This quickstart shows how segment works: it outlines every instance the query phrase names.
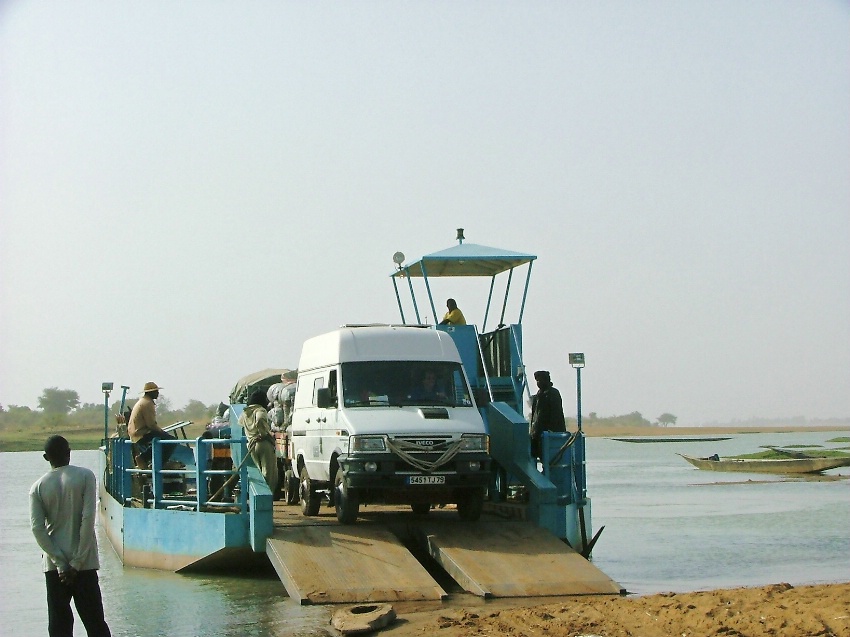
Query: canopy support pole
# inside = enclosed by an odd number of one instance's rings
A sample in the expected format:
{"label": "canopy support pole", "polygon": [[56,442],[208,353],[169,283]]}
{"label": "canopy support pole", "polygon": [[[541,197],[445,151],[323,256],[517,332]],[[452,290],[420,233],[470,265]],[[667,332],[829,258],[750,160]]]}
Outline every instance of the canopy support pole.
{"label": "canopy support pole", "polygon": [[431,308],[434,318],[434,323],[438,325],[437,315],[430,287],[430,285],[425,265],[424,260],[421,263],[421,268],[426,288],[427,293]]}
{"label": "canopy support pole", "polygon": [[522,300],[521,306],[519,314],[518,323],[521,325],[528,291],[533,261],[529,261],[528,266],[527,275]]}
{"label": "canopy support pole", "polygon": [[402,324],[406,324],[406,321],[402,305],[400,298],[400,295],[395,277],[392,277],[394,289],[398,306],[400,313]]}
{"label": "canopy support pole", "polygon": [[506,285],[505,293],[502,310],[500,317],[499,324],[497,328],[504,325],[504,318],[506,310],[508,299],[514,268],[512,267],[509,271],[507,284]]}
{"label": "canopy support pole", "polygon": [[486,326],[490,308],[493,291],[494,287],[495,279],[495,274],[491,278],[490,286],[487,303],[485,311],[484,320],[482,326],[482,333],[486,332]]}

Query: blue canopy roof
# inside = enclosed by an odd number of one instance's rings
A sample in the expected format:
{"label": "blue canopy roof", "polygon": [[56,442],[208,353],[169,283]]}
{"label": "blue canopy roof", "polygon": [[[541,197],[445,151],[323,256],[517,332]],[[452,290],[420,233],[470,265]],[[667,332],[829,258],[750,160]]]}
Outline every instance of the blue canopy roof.
{"label": "blue canopy roof", "polygon": [[450,248],[424,256],[418,261],[405,265],[391,276],[398,277],[408,276],[413,277],[480,276],[493,276],[537,259],[535,255],[521,253],[469,243],[461,243]]}

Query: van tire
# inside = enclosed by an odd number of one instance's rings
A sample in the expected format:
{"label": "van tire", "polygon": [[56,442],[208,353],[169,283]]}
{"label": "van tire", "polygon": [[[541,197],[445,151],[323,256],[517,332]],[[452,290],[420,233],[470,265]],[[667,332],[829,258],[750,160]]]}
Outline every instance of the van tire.
{"label": "van tire", "polygon": [[475,489],[469,489],[462,491],[457,503],[457,508],[460,518],[465,521],[477,521],[480,517],[483,511],[484,501],[484,494],[482,489],[477,488]]}
{"label": "van tire", "polygon": [[298,503],[300,498],[299,489],[300,483],[298,478],[291,469],[287,469],[283,475],[283,496],[286,505],[293,505]]}
{"label": "van tire", "polygon": [[338,521],[342,524],[355,524],[359,513],[359,498],[348,489],[342,470],[340,468],[336,473],[334,491],[334,504]]}
{"label": "van tire", "polygon": [[410,505],[413,513],[416,515],[424,515],[428,514],[431,508],[431,504],[426,502],[415,502]]}
{"label": "van tire", "polygon": [[306,467],[302,467],[300,471],[300,477],[299,494],[302,514],[306,516],[314,516],[318,515],[320,507],[320,500],[307,471]]}

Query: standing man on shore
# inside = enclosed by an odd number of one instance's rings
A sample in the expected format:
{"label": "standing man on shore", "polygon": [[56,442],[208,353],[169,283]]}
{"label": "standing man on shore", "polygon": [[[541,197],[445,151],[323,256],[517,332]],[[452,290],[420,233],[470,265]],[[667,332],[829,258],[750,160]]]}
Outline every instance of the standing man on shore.
{"label": "standing man on shore", "polygon": [[98,577],[99,561],[95,532],[96,498],[96,481],[94,473],[88,469],[70,465],[70,445],[64,437],[55,435],[47,439],[44,448],[44,457],[53,468],[32,486],[29,493],[31,526],[34,537],[43,551],[43,569],[46,580],[48,615],[48,633],[50,637],[72,637],[74,618],[70,605],[72,598],[89,637],[110,637],[111,633],[105,619]]}

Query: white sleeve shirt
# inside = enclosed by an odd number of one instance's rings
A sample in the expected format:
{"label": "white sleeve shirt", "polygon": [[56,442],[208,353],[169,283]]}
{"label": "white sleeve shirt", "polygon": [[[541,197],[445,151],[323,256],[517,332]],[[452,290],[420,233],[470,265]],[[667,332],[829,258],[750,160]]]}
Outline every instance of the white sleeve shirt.
{"label": "white sleeve shirt", "polygon": [[71,567],[79,571],[100,568],[94,527],[96,512],[96,479],[94,473],[88,469],[71,465],[53,469],[38,480],[30,489],[30,515],[32,532],[43,551],[43,568],[45,572],[55,570],[64,571]]}

